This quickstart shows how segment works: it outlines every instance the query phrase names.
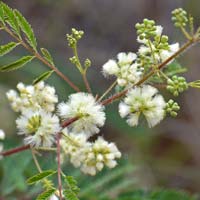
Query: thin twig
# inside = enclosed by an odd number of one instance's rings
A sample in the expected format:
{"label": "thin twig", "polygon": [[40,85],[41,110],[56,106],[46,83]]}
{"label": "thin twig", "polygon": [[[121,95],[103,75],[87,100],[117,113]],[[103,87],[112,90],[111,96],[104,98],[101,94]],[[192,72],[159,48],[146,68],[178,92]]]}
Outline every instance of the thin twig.
{"label": "thin twig", "polygon": [[83,73],[82,75],[84,83],[85,83],[86,88],[88,92],[88,93],[92,93],[92,91],[89,83],[87,78],[86,73]]}
{"label": "thin twig", "polygon": [[61,166],[60,151],[60,143],[61,135],[62,134],[58,133],[57,138],[57,165],[58,177],[58,181],[59,195],[59,199],[62,200],[62,187],[61,172]]}

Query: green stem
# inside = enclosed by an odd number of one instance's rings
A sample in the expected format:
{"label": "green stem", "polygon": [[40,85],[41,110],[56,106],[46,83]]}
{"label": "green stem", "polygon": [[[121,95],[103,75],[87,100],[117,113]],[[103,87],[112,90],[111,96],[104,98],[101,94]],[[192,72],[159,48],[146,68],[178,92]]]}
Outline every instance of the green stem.
{"label": "green stem", "polygon": [[113,82],[109,87],[102,95],[98,100],[99,103],[107,94],[109,94],[110,91],[114,88],[117,83],[117,80]]}

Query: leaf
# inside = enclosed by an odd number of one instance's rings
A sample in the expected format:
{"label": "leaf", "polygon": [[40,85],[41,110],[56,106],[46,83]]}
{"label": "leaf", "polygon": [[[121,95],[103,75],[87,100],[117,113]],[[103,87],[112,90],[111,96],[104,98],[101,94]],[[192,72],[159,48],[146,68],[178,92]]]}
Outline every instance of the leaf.
{"label": "leaf", "polygon": [[1,21],[3,25],[5,25],[4,14],[3,8],[1,3],[0,5],[0,21]]}
{"label": "leaf", "polygon": [[50,188],[52,189],[49,189],[45,191],[38,196],[36,200],[49,200],[50,197],[55,193],[56,189],[54,188]]}
{"label": "leaf", "polygon": [[79,200],[77,196],[72,190],[68,189],[67,190],[63,190],[65,191],[63,192],[65,197],[66,197],[67,200]]}
{"label": "leaf", "polygon": [[51,76],[54,71],[55,70],[53,70],[45,72],[38,77],[33,81],[33,85],[34,85],[42,81],[46,80]]}
{"label": "leaf", "polygon": [[188,69],[180,65],[181,64],[176,61],[176,60],[174,61],[167,66],[164,70],[164,73],[168,76],[172,76],[177,74],[186,72],[187,70]]}
{"label": "leaf", "polygon": [[25,56],[20,59],[10,64],[0,67],[0,72],[7,72],[11,71],[16,70],[22,67],[29,62],[35,57],[33,56]]}
{"label": "leaf", "polygon": [[33,184],[37,182],[42,180],[43,179],[56,173],[56,171],[52,170],[48,170],[44,171],[29,178],[27,181],[28,184]]}
{"label": "leaf", "polygon": [[41,48],[41,51],[44,57],[50,64],[54,65],[54,62],[52,57],[48,50],[44,48]]}
{"label": "leaf", "polygon": [[11,42],[5,45],[0,46],[0,56],[2,56],[8,53],[14,49],[18,44],[19,46],[19,43]]}
{"label": "leaf", "polygon": [[19,25],[21,29],[24,33],[26,36],[27,41],[32,48],[36,51],[37,51],[36,46],[37,48],[37,42],[33,31],[31,26],[28,22],[22,15],[19,11],[15,10],[14,11],[15,15],[17,19]]}
{"label": "leaf", "polygon": [[64,178],[66,184],[67,184],[68,189],[64,190],[64,194],[67,199],[70,200],[78,200],[78,199],[77,195],[80,189],[78,188],[77,183],[77,181],[73,178],[75,177],[69,176],[65,176],[65,180]]}
{"label": "leaf", "polygon": [[1,2],[1,8],[3,9],[3,13],[5,18],[5,20],[9,25],[12,29],[14,33],[15,33],[21,38],[20,34],[20,30],[18,24],[13,10],[7,5]]}

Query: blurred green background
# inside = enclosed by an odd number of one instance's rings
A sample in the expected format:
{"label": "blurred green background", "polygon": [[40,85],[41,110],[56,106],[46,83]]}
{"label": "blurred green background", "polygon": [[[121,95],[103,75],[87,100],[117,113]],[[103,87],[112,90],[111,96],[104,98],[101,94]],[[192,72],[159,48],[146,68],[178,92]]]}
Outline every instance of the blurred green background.
{"label": "blurred green background", "polygon": [[[80,86],[84,89],[83,83],[80,76],[67,59],[72,55],[71,51],[67,46],[65,35],[73,27],[84,30],[85,34],[79,45],[79,54],[82,59],[88,58],[92,59],[92,67],[89,71],[88,76],[93,90],[97,93],[102,93],[112,81],[104,79],[101,72],[102,65],[109,59],[114,57],[120,51],[131,51],[136,52],[139,45],[137,45],[134,24],[145,18],[155,19],[158,24],[164,26],[164,33],[168,35],[172,43],[178,41],[182,44],[184,39],[178,30],[174,28],[171,20],[171,10],[181,6],[194,16],[196,25],[200,25],[200,17],[199,12],[200,0],[170,0],[166,1],[154,0],[50,0],[8,0],[4,2],[14,8],[19,9],[32,25],[38,40],[39,46],[50,50],[60,70],[66,74]],[[117,110],[117,102],[107,107],[107,123],[100,133],[110,141],[114,141],[123,153],[124,157],[116,170],[107,170],[92,179],[80,174],[79,170],[75,170],[70,166],[66,166],[65,171],[76,176],[82,190],[81,199],[97,199],[96,191],[114,198],[122,192],[139,188],[147,189],[166,188],[181,189],[193,194],[200,192],[200,119],[200,104],[200,90],[190,89],[177,99],[182,108],[177,119],[167,119],[154,129],[148,129],[145,124],[135,128],[130,128],[119,116]],[[0,199],[4,200],[19,199],[34,199],[34,195],[41,191],[40,185],[35,188],[26,186],[25,179],[37,172],[31,160],[29,151],[6,158],[0,164]],[[6,91],[15,87],[18,82],[31,83],[33,79],[47,68],[38,62],[33,62],[20,71],[0,75],[0,127],[6,131],[7,137],[5,144],[5,150],[22,144],[22,138],[16,135],[15,121],[16,117],[10,108],[5,96]],[[190,70],[185,74],[189,81],[200,79],[199,57],[200,53],[200,46],[195,46],[178,59],[181,64]],[[58,77],[54,75],[47,82],[55,86],[61,100],[66,98],[73,91]],[[54,157],[46,153],[40,160],[45,170],[55,165]],[[14,59],[25,53],[22,47],[5,57],[0,59],[1,64]],[[11,39],[2,33],[1,38],[2,45]],[[171,97],[165,94],[167,99]]]}

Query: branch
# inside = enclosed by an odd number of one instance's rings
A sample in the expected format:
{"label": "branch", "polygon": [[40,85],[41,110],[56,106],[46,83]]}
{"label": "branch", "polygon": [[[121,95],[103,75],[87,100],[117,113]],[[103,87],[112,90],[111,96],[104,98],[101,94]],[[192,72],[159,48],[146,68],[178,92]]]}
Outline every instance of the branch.
{"label": "branch", "polygon": [[[27,145],[19,147],[6,151],[0,153],[0,156],[5,156],[3,157],[8,156],[9,156],[13,154],[14,154],[30,149],[31,147],[30,145]],[[78,117],[73,117],[75,118],[72,118],[63,122],[61,126],[64,128],[68,126],[79,119]],[[46,150],[44,151],[49,150],[47,149],[37,148],[39,149],[37,150]],[[49,149],[50,150],[52,151],[52,149]]]}

